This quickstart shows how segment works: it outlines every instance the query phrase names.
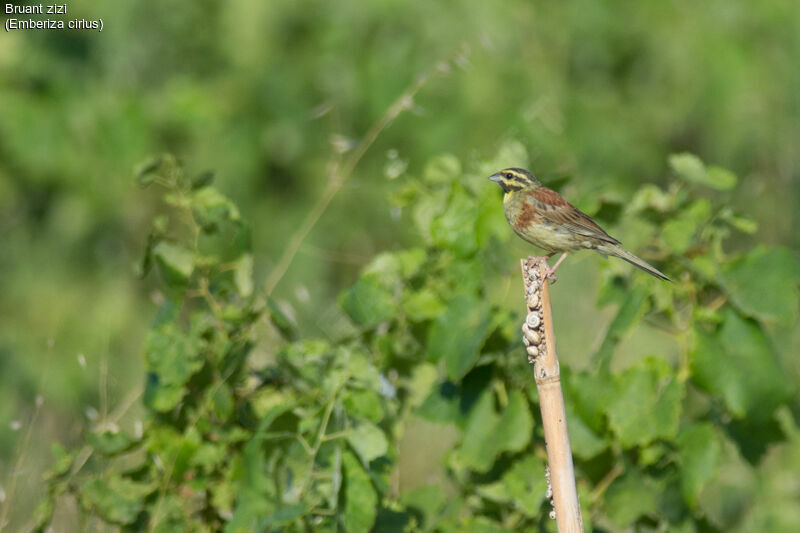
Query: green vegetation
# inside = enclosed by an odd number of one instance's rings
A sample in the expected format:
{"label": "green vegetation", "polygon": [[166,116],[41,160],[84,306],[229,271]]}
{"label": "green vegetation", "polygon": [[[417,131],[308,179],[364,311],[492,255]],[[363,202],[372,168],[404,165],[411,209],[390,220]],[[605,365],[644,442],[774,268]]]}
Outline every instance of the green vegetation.
{"label": "green vegetation", "polygon": [[[163,302],[145,343],[147,420],[139,436],[102,424],[87,436],[93,455],[87,465],[58,446],[47,499],[39,508],[41,524],[48,524],[59,501],[70,493],[88,515],[134,530],[338,530],[527,530],[548,525],[541,427],[536,424],[537,400],[518,329],[523,317],[492,297],[511,269],[497,260],[510,238],[490,183],[482,178],[502,161],[528,165],[521,145],[510,142],[495,159],[471,171],[451,155],[432,159],[419,179],[408,177],[393,199],[397,207],[407,209],[423,239],[418,247],[378,254],[339,301],[352,323],[331,338],[297,338],[297,327],[274,301],[253,289],[250,232],[233,203],[210,186],[207,174],[189,180],[169,157],[145,166],[139,182],[163,187],[170,210],[155,219],[142,266],[145,275],[154,265],[161,276]],[[799,523],[784,511],[792,494],[775,482],[765,454],[797,455],[798,430],[788,403],[796,391],[764,329],[770,321],[796,322],[800,264],[784,249],[759,246],[737,256],[724,253],[724,242],[753,227],[750,220],[733,214],[722,200],[702,197],[703,189],[732,190],[738,179],[726,170],[705,167],[695,156],[683,154],[670,158],[676,178],[666,189],[644,185],[627,205],[604,201],[597,211],[615,213],[610,223],[636,225],[639,241],[654,243],[652,254],[680,279],[672,285],[612,263],[605,267],[599,302],[618,309],[588,370],[565,369],[569,420],[587,521],[603,528],[649,527],[664,530],[757,531],[776,521],[786,527]],[[446,457],[446,479],[400,491],[391,477],[401,459],[404,430],[415,417],[456,429],[453,447]],[[624,370],[614,370],[616,348],[630,330],[657,326],[678,346],[676,361],[652,346]],[[258,363],[256,323],[264,316],[284,338],[267,343],[275,358]],[[760,491],[776,492],[782,499],[758,505]]]}
{"label": "green vegetation", "polygon": [[[101,8],[79,0],[70,4],[74,17],[104,18],[104,32],[13,32],[0,34],[0,370],[0,517],[13,532],[52,520],[60,532],[121,524],[127,529],[248,531],[279,528],[325,530],[553,530],[544,496],[544,459],[537,401],[520,336],[523,305],[517,258],[536,252],[512,235],[503,217],[498,189],[484,178],[501,167],[525,166],[677,282],[664,284],[617,260],[579,253],[564,263],[551,293],[584,521],[599,531],[792,531],[800,527],[794,478],[800,470],[798,301],[800,93],[798,8],[791,1],[629,4],[588,2],[554,3],[262,2],[229,3],[117,3]],[[279,261],[310,211],[328,193],[331,199],[280,277]],[[369,131],[426,72],[414,99],[403,100],[371,144]]]}

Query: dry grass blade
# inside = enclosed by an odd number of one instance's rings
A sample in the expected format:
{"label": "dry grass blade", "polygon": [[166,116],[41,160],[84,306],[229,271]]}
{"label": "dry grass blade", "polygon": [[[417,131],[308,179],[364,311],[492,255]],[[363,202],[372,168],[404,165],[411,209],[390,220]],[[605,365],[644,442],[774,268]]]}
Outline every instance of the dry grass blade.
{"label": "dry grass blade", "polygon": [[[271,295],[287,271],[303,242],[327,209],[330,203],[350,176],[357,165],[381,133],[403,112],[411,109],[414,104],[414,97],[431,78],[431,73],[423,73],[392,103],[386,111],[369,129],[363,138],[343,160],[335,159],[328,166],[328,181],[323,193],[307,214],[303,221],[290,238],[284,251],[267,278],[265,290],[267,296]],[[456,61],[466,54],[467,47],[463,47],[452,60]],[[441,68],[433,71],[443,75]],[[443,60],[436,64],[441,65]]]}

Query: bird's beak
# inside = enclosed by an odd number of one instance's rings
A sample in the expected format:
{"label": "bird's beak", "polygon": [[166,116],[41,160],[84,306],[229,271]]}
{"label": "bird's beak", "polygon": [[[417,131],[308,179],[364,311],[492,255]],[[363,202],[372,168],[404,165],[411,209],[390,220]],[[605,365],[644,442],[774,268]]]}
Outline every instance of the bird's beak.
{"label": "bird's beak", "polygon": [[502,182],[502,178],[500,173],[496,173],[492,175],[487,179],[496,183],[500,183]]}

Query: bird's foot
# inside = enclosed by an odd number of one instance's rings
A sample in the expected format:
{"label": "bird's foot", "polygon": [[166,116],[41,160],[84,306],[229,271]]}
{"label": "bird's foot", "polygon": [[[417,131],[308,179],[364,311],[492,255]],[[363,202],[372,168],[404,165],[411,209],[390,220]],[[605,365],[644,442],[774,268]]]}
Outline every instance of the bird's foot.
{"label": "bird's foot", "polygon": [[542,282],[549,280],[551,285],[557,283],[558,279],[555,273],[556,268],[546,268],[542,276]]}
{"label": "bird's foot", "polygon": [[555,284],[558,279],[555,272],[568,253],[563,253],[553,267],[549,267],[547,262],[551,257],[555,255],[555,252],[542,256],[528,257],[526,261],[530,268],[535,265],[537,265],[539,274],[535,274],[540,277],[540,282],[543,283],[548,280],[549,280],[551,284]]}
{"label": "bird's foot", "polygon": [[[555,272],[568,254],[567,252],[564,252],[554,265],[552,268],[548,268],[546,261],[542,261],[545,268],[544,272],[542,276],[542,282],[550,280],[551,284],[555,284],[558,279],[555,275]],[[554,253],[547,255],[547,258],[552,257]]]}

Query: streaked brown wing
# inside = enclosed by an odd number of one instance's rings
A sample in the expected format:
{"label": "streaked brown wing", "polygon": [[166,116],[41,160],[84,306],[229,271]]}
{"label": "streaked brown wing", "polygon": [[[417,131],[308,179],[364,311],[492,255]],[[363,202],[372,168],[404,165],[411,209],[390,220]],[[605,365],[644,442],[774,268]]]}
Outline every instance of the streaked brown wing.
{"label": "streaked brown wing", "polygon": [[537,212],[545,219],[554,224],[564,227],[572,232],[582,236],[594,238],[614,244],[620,244],[620,242],[609,235],[587,215],[570,204],[556,192],[546,187],[542,187],[529,191],[529,197],[533,202]]}

